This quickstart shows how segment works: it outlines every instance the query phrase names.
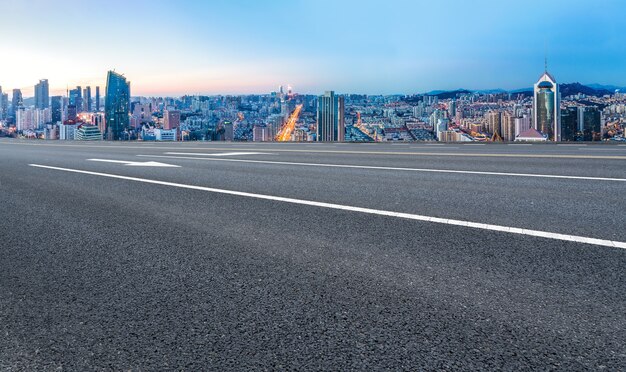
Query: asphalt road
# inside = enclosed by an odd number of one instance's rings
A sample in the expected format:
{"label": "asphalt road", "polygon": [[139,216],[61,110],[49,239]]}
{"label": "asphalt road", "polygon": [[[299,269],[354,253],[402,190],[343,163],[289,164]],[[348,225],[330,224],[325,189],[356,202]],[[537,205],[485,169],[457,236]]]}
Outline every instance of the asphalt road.
{"label": "asphalt road", "polygon": [[[378,144],[98,143],[17,141],[0,139],[0,370],[211,370],[286,369],[308,370],[437,369],[574,370],[593,369],[621,370],[626,369],[626,145],[548,145]],[[160,162],[173,167],[130,165],[122,162]]]}

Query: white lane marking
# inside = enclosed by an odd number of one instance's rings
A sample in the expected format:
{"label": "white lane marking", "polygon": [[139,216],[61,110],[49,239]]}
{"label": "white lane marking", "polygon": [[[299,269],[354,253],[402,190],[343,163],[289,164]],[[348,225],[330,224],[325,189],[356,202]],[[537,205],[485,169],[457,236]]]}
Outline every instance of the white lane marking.
{"label": "white lane marking", "polygon": [[415,214],[389,211],[330,203],[253,193],[190,185],[171,182],[134,177],[104,173],[35,164],[28,165],[34,167],[68,172],[98,176],[139,182],[201,191],[266,200],[274,201],[339,210],[407,219],[448,225],[468,227],[477,229],[510,233],[551,239],[626,249],[626,242],[613,241],[586,237],[504,226],[479,223],[468,221],[441,218]]}
{"label": "white lane marking", "polygon": [[[440,149],[444,150],[451,149],[460,149],[460,147],[452,146],[447,146],[445,147],[433,147],[433,149]],[[412,146],[409,148],[414,149],[426,149],[434,145],[427,145],[423,146]]]}
{"label": "white lane marking", "polygon": [[625,150],[626,150],[626,149],[622,149],[604,148],[597,148],[589,147],[585,147],[583,148],[579,148],[579,150],[592,151],[617,151],[621,152]]}
{"label": "white lane marking", "polygon": [[502,176],[528,177],[543,178],[569,179],[603,181],[615,181],[626,182],[626,178],[589,177],[585,176],[550,175],[542,174],[510,173],[502,172],[475,171],[440,169],[416,168],[372,166],[360,165],[336,164],[312,163],[275,161],[232,159],[215,159],[199,157],[193,157],[188,155],[205,156],[209,154],[195,153],[189,153],[167,152],[166,154],[178,156],[146,155],[136,155],[139,157],[148,157],[173,159],[204,160],[249,163],[301,166],[326,167],[362,169],[404,171],[422,172],[445,173],[470,174]]}
{"label": "white lane marking", "polygon": [[253,155],[272,155],[268,153],[258,152],[226,152],[224,153],[217,153],[205,154],[205,156],[214,156],[218,157],[231,156]]}
{"label": "white lane marking", "polygon": [[151,161],[145,162],[127,161],[107,159],[87,159],[87,161],[102,162],[120,164],[127,166],[146,167],[179,167],[181,166]]}

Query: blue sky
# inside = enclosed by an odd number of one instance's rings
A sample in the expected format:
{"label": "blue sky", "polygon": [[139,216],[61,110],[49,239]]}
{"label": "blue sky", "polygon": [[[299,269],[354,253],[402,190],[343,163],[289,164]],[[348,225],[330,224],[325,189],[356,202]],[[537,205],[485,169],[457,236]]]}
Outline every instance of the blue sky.
{"label": "blue sky", "polygon": [[280,84],[290,84],[300,93],[318,93],[330,89],[342,92],[369,93],[417,93],[437,89],[487,89],[496,88],[513,89],[531,86],[543,70],[543,58],[547,51],[550,70],[558,81],[626,85],[626,48],[623,18],[626,13],[626,0],[527,0],[523,1],[399,0],[374,1],[332,0],[301,1],[193,0],[166,1],[162,0],[107,1],[85,0],[0,0],[0,84],[5,90],[17,87],[27,90],[41,78],[48,78],[53,91],[60,93],[68,85],[103,85],[107,69],[114,69],[125,74],[132,83],[133,95],[179,95],[187,93],[262,93],[274,90]]}

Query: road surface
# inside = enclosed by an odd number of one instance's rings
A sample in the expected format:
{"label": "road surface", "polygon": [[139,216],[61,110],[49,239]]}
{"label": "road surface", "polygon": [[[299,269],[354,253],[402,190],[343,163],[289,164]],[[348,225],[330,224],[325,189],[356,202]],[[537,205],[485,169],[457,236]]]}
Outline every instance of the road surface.
{"label": "road surface", "polygon": [[0,370],[155,370],[296,369],[301,370],[446,369],[567,370],[626,369],[626,146],[581,144],[562,146],[553,145],[375,144],[117,143],[41,142],[2,139],[0,149]]}

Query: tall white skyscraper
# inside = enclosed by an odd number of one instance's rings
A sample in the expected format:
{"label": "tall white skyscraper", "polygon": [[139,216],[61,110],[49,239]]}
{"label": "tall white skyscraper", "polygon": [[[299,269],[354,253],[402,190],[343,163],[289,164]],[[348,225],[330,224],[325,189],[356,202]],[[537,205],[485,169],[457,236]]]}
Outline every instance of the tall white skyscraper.
{"label": "tall white skyscraper", "polygon": [[552,141],[561,141],[561,126],[560,103],[560,96],[559,87],[556,81],[552,75],[547,72],[547,64],[545,71],[534,86],[533,113],[533,124],[535,129],[539,131]]}

